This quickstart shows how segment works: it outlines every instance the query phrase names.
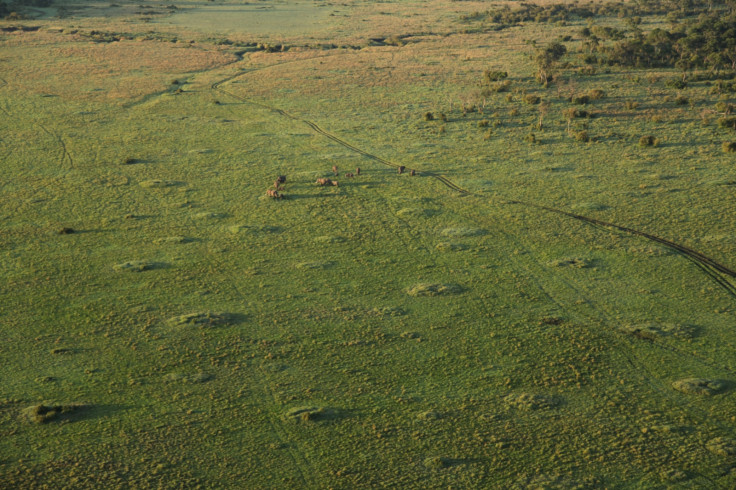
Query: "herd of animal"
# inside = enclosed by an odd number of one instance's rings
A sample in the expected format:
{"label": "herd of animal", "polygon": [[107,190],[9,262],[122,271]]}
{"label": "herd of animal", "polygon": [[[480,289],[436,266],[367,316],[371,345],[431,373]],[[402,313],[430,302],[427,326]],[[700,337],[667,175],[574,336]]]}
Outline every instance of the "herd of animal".
{"label": "herd of animal", "polygon": [[[286,176],[280,175],[274,182],[273,189],[269,188],[266,193],[267,196],[274,199],[280,199],[284,197],[282,190],[286,180]],[[329,178],[318,178],[315,183],[320,186],[337,186],[339,185],[337,180],[333,180]],[[353,178],[361,175],[361,170],[358,166],[353,174],[353,172],[348,172],[344,174],[345,178]],[[406,170],[406,166],[398,166],[398,174],[403,174]],[[339,171],[337,166],[335,165],[332,169],[335,176],[339,176]],[[409,173],[412,177],[416,175],[416,171],[412,169]]]}

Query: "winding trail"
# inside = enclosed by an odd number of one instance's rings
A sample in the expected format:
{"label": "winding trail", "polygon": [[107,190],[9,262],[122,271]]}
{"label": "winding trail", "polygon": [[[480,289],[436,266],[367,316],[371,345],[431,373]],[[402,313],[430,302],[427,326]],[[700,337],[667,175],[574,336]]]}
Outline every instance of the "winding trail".
{"label": "winding trail", "polygon": [[[689,260],[716,283],[719,287],[736,300],[736,286],[728,278],[736,278],[735,270],[698,251],[673,241],[633,228],[593,218],[537,203],[517,200],[503,200],[500,204],[515,205],[531,208],[556,214],[588,224],[618,231],[627,234],[640,237],[664,246]],[[222,88],[223,84],[253,72],[299,61],[309,61],[326,56],[289,61],[265,66],[251,70],[246,70],[211,84],[212,89],[237,100],[269,110],[291,120],[305,124],[315,132],[353,152],[384,165],[397,169],[400,165],[364,150],[327,131],[312,121],[292,114],[284,110],[229,91]],[[434,179],[462,196],[470,196],[478,198],[486,198],[487,196],[469,191],[459,186],[443,175],[435,172],[416,170],[420,173]]]}

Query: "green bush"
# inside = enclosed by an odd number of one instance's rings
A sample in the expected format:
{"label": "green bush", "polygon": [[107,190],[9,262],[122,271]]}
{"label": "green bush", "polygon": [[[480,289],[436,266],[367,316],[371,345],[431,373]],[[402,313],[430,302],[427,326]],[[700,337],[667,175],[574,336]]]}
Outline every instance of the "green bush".
{"label": "green bush", "polygon": [[589,95],[585,94],[581,94],[583,95],[573,95],[570,99],[571,102],[575,104],[581,105],[588,104],[590,100],[590,99]]}
{"label": "green bush", "polygon": [[731,93],[736,92],[736,80],[719,80],[721,79],[715,81],[715,92],[720,93]]}
{"label": "green bush", "polygon": [[587,76],[591,76],[595,75],[597,69],[593,66],[587,65],[585,66],[580,67],[578,71],[580,75]]}
{"label": "green bush", "polygon": [[604,91],[600,89],[592,89],[586,94],[589,98],[589,100],[599,100],[605,97],[606,95]]}
{"label": "green bush", "polygon": [[485,70],[483,73],[484,82],[488,83],[495,82],[506,79],[508,77],[508,73],[505,71],[499,71]]}
{"label": "green bush", "polygon": [[432,121],[435,119],[433,114],[432,112],[428,112],[423,115],[425,121]]}
{"label": "green bush", "polygon": [[526,94],[524,97],[524,101],[528,104],[534,105],[540,103],[541,99],[540,97],[534,94]]}
{"label": "green bush", "polygon": [[491,84],[488,88],[491,92],[501,93],[502,92],[508,92],[512,83],[508,80],[504,80],[506,81],[503,81]]}
{"label": "green bush", "polygon": [[588,142],[590,139],[588,134],[587,131],[583,130],[581,131],[573,131],[572,134],[573,138],[577,141],[582,142]]}
{"label": "green bush", "polygon": [[563,115],[565,119],[570,120],[576,118],[586,118],[590,116],[590,115],[587,111],[578,109],[574,107],[570,107],[563,111]]}
{"label": "green bush", "polygon": [[726,115],[730,115],[734,111],[735,107],[734,104],[728,103],[721,101],[716,104],[716,109],[717,111]]}
{"label": "green bush", "polygon": [[736,152],[736,142],[723,142],[722,145],[722,150],[727,153],[731,153]]}
{"label": "green bush", "polygon": [[653,136],[649,135],[647,136],[642,136],[639,140],[639,146],[645,147],[652,146],[657,146],[659,142],[659,140]]}
{"label": "green bush", "polygon": [[718,123],[720,127],[725,128],[736,129],[736,117],[725,117],[720,119],[719,118]]}
{"label": "green bush", "polygon": [[681,90],[687,87],[687,82],[686,82],[680,78],[674,78],[666,81],[665,80],[665,85],[668,87],[678,89],[676,90]]}

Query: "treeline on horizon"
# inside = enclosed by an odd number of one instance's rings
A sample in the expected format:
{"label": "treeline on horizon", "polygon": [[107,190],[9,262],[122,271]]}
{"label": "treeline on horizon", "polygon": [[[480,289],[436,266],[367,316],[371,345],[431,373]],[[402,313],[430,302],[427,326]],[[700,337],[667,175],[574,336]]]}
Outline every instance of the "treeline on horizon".
{"label": "treeline on horizon", "polygon": [[40,7],[42,8],[51,6],[54,3],[53,0],[16,0],[12,1],[4,0],[6,1],[0,0],[0,18],[5,18],[13,14],[18,17],[23,8],[32,7]]}
{"label": "treeline on horizon", "polygon": [[[461,20],[467,22],[478,21],[491,23],[494,30],[509,28],[524,22],[554,23],[561,24],[577,19],[588,19],[588,26],[579,31],[584,40],[585,52],[584,61],[588,64],[614,65],[643,68],[659,67],[680,69],[684,72],[696,69],[707,69],[713,72],[720,70],[736,72],[736,0],[642,0],[628,3],[612,2],[597,4],[558,4],[543,6],[522,2],[515,9],[508,6],[462,16]],[[666,28],[656,28],[646,33],[641,29],[642,16],[664,16],[670,25]],[[623,29],[595,24],[593,18],[614,17],[624,19],[626,25]]]}

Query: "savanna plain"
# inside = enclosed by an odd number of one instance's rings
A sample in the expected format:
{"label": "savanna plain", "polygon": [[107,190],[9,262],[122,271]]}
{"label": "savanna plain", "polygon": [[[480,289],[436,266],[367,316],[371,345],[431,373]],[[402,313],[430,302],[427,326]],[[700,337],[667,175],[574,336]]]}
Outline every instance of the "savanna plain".
{"label": "savanna plain", "polygon": [[736,488],[736,112],[734,2],[652,0],[639,2],[537,3],[432,0],[254,1],[29,1],[0,3],[0,241],[0,487],[23,488]]}

